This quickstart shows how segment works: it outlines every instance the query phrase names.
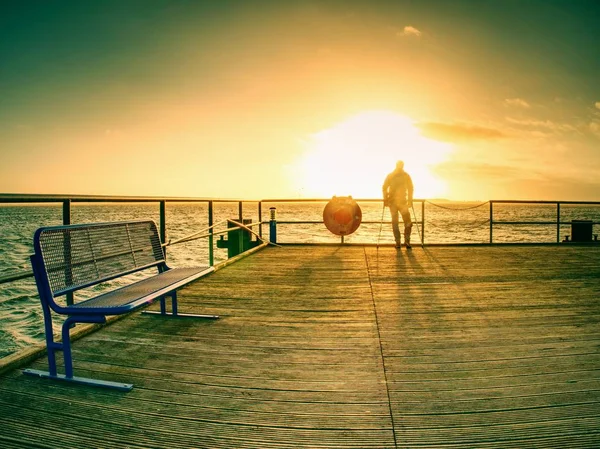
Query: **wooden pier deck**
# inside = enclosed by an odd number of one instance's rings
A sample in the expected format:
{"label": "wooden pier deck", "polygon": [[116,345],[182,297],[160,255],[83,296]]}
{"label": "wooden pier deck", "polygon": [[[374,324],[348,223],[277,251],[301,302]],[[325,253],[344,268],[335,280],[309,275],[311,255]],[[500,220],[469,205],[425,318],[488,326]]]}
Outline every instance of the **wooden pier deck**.
{"label": "wooden pier deck", "polygon": [[[128,393],[72,385],[24,376],[17,369],[0,376],[0,447],[5,448],[377,448],[600,448],[600,247],[556,246],[492,246],[415,248],[411,251],[357,246],[303,246],[266,249],[214,273],[182,290],[179,295],[181,312],[220,314],[220,321],[170,320],[136,313],[74,343],[75,374],[136,384]],[[45,370],[45,358],[30,364]]]}

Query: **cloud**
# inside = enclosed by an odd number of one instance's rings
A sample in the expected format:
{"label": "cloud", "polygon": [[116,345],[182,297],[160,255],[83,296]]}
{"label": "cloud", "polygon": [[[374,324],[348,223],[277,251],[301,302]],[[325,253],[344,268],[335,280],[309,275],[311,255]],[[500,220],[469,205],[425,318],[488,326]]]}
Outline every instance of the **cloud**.
{"label": "cloud", "polygon": [[508,99],[504,99],[504,105],[507,106],[514,107],[523,108],[527,109],[531,107],[529,103],[524,100],[520,98],[512,98]]}
{"label": "cloud", "polygon": [[566,174],[561,171],[540,168],[535,169],[510,165],[483,163],[463,163],[447,162],[436,167],[436,174],[447,179],[450,185],[464,183],[467,189],[471,188],[474,183],[478,184],[477,193],[480,199],[492,199],[499,196],[503,198],[542,200],[560,200],[593,201],[597,200],[597,193],[600,189],[600,180],[593,170],[587,173],[578,172]]}
{"label": "cloud", "polygon": [[526,175],[531,177],[531,172],[526,172],[524,169],[517,166],[501,165],[496,164],[475,162],[471,163],[458,163],[450,161],[445,163],[441,164],[436,167],[436,172],[443,176],[456,179],[487,180],[493,180],[495,179],[504,180],[508,178],[521,178]]}
{"label": "cloud", "polygon": [[505,133],[497,129],[474,125],[462,124],[452,124],[431,122],[427,122],[416,125],[421,129],[424,136],[437,140],[448,142],[458,142],[478,140],[489,140],[508,137]]}
{"label": "cloud", "polygon": [[524,119],[517,119],[510,117],[506,117],[505,120],[512,124],[525,127],[547,129],[556,132],[574,132],[578,131],[576,127],[567,123],[559,123],[548,120]]}
{"label": "cloud", "polygon": [[402,36],[407,36],[420,37],[422,34],[422,32],[416,28],[412,26],[405,26],[400,34]]}

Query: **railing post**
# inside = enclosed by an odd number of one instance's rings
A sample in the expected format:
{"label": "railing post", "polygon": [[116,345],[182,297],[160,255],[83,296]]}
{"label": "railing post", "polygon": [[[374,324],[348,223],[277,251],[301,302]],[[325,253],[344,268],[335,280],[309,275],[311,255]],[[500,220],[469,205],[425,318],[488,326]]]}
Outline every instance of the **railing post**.
{"label": "railing post", "polygon": [[[165,244],[167,239],[166,220],[166,201],[164,200],[159,201],[160,207],[160,224],[159,222],[160,230],[160,237],[163,244]],[[164,248],[165,258],[166,260],[166,246],[162,248]]]}
{"label": "railing post", "polygon": [[493,202],[494,201],[490,200],[490,215],[489,222],[490,220],[489,229],[490,232],[489,237],[489,243],[492,244],[493,242]]}
{"label": "railing post", "polygon": [[[66,261],[69,261],[68,266],[64,269],[66,270],[65,275],[68,284],[72,282],[72,276],[70,260],[71,258],[71,245],[70,236],[67,234],[65,238],[64,247],[64,256]],[[62,211],[63,221],[64,225],[71,225],[71,202],[70,198],[63,201]],[[73,292],[67,292],[65,299],[67,305],[74,305],[74,296]]]}
{"label": "railing post", "polygon": [[72,200],[68,199],[63,201],[62,213],[63,219],[63,224],[66,225],[70,225],[71,223],[71,201]]}
{"label": "railing post", "polygon": [[262,201],[258,201],[258,211],[259,229],[259,235],[261,238],[263,234],[262,219]]}
{"label": "railing post", "polygon": [[560,243],[560,217],[561,213],[560,206],[560,202],[557,202],[557,243]]}
{"label": "railing post", "polygon": [[422,226],[421,227],[422,231],[421,232],[422,243],[424,246],[425,242],[425,201],[422,201],[421,204],[421,212],[422,216],[421,221]]}
{"label": "railing post", "polygon": [[214,266],[214,250],[213,246],[214,242],[213,241],[214,237],[213,235],[214,231],[212,227],[213,225],[213,200],[208,201],[208,217],[209,235],[208,239],[209,249],[209,266]]}
{"label": "railing post", "polygon": [[[236,232],[238,236],[238,243],[237,254],[242,254],[240,253],[244,252],[243,245],[243,237],[244,231],[240,228],[238,228]],[[243,224],[244,223],[243,214],[243,203],[242,201],[238,201],[238,218],[239,222]]]}
{"label": "railing post", "polygon": [[276,215],[276,208],[271,206],[270,211],[270,235],[269,240],[273,243],[277,243],[277,236]]}

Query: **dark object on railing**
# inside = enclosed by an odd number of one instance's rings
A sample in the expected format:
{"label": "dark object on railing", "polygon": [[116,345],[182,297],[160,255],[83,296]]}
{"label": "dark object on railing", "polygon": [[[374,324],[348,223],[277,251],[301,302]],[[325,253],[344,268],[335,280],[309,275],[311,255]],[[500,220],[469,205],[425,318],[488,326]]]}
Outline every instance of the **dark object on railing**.
{"label": "dark object on railing", "polygon": [[359,206],[351,196],[345,197],[338,197],[334,196],[326,205],[323,211],[323,222],[329,231],[336,235],[342,236],[349,235],[356,231],[360,225],[362,220],[362,212]]}
{"label": "dark object on railing", "polygon": [[[228,224],[227,240],[221,235],[219,240],[217,240],[217,248],[228,248],[228,258],[234,257],[248,250],[257,246],[261,243],[259,240],[252,240],[252,235],[247,229],[241,229],[232,222],[239,219],[231,219]],[[252,223],[252,219],[242,219],[242,225],[248,225]]]}
{"label": "dark object on railing", "polygon": [[[129,391],[133,385],[73,376],[73,369],[69,329],[76,323],[106,323],[106,316],[126,314],[160,298],[160,312],[147,312],[173,317],[219,318],[217,316],[180,314],[177,310],[177,289],[213,271],[215,267],[171,268],[167,266],[157,227],[153,220],[125,222],[58,226],[39,228],[34,235],[34,254],[30,257],[44,315],[46,340],[49,368],[48,372],[29,369],[23,373],[37,376]],[[150,277],[79,302],[65,305],[56,298],[134,273],[153,268],[159,272]],[[52,321],[52,312],[68,316],[62,326],[62,342],[54,341]],[[65,375],[57,373],[56,350],[63,350]],[[172,301],[172,311],[168,314],[165,303],[168,295]]]}
{"label": "dark object on railing", "polygon": [[593,220],[571,220],[571,237],[573,242],[591,242],[592,240]]}

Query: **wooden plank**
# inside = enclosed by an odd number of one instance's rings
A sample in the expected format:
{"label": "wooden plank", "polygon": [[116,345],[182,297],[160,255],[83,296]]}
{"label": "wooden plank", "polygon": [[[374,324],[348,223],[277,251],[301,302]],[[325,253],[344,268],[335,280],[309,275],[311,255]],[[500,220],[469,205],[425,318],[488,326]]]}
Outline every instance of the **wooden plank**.
{"label": "wooden plank", "polygon": [[429,446],[462,447],[593,447],[600,444],[600,364],[599,301],[600,255],[597,248],[587,248],[577,251],[568,247],[503,247],[439,248],[402,253],[379,249],[379,254],[368,251],[368,257],[398,447]]}
{"label": "wooden plank", "polygon": [[[331,246],[302,246],[270,247],[224,268],[179,292],[181,313],[215,313],[223,317],[218,321],[169,320],[135,314],[73,343],[75,374],[135,383],[129,394],[34,379],[12,370],[0,376],[0,447],[299,448],[496,447],[599,447],[600,439],[600,248],[559,245],[516,247],[503,246],[415,248],[410,252],[387,247]],[[56,426],[43,430],[44,440],[40,439],[40,423],[58,422]],[[41,358],[29,366],[44,370],[46,362]]]}

